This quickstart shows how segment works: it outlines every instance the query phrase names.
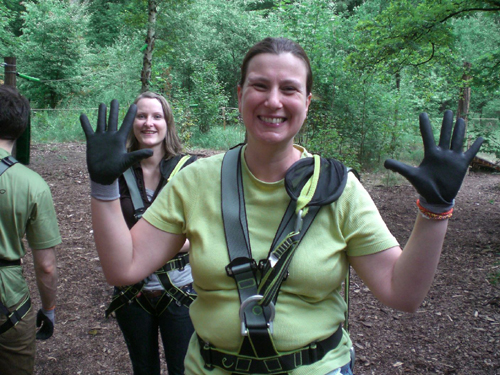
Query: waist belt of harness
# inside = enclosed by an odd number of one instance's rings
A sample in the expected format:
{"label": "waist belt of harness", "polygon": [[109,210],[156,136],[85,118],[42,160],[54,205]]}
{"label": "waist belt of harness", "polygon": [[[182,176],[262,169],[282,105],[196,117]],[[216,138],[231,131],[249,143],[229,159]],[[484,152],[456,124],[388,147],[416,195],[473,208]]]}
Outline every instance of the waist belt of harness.
{"label": "waist belt of harness", "polygon": [[217,367],[223,370],[232,372],[234,374],[280,374],[289,372],[301,366],[311,364],[320,360],[330,351],[336,348],[340,342],[343,335],[341,324],[334,334],[327,338],[321,341],[312,343],[302,348],[276,356],[264,358],[257,358],[249,356],[235,355],[218,349],[205,342],[198,336],[200,347],[200,352],[205,362],[207,368]]}
{"label": "waist belt of harness", "polygon": [[29,311],[31,307],[31,301],[29,295],[26,300],[15,310],[9,313],[5,307],[0,301],[0,307],[3,314],[7,316],[7,321],[0,326],[0,335],[4,333],[14,326],[20,321],[24,318],[24,317]]}
{"label": "waist belt of harness", "polygon": [[189,307],[196,297],[196,295],[192,295],[173,285],[168,275],[168,271],[175,270],[182,270],[189,262],[189,253],[183,253],[178,255],[168,262],[159,270],[155,272],[165,291],[165,292],[154,307],[147,298],[143,298],[141,291],[145,284],[144,281],[133,285],[122,288],[119,293],[115,295],[105,313],[106,318],[115,311],[124,306],[132,303],[136,301],[140,306],[150,314],[160,316],[173,300],[179,306]]}
{"label": "waist belt of harness", "polygon": [[0,259],[0,267],[16,266],[20,266],[21,265],[21,261],[20,259],[14,260],[6,260]]}

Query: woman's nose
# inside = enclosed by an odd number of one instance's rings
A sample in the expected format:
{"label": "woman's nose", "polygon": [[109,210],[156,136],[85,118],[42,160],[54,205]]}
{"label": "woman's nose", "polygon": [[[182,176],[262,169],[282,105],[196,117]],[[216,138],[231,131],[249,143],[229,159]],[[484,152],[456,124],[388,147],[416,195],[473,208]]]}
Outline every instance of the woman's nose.
{"label": "woman's nose", "polygon": [[268,95],[266,101],[266,105],[271,108],[281,108],[282,106],[280,89],[274,88],[268,92]]}

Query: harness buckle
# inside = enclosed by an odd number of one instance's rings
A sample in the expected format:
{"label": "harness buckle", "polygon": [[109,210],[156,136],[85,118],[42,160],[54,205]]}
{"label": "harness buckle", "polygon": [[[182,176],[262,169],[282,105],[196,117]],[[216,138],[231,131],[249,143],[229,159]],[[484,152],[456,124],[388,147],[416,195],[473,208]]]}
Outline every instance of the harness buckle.
{"label": "harness buckle", "polygon": [[227,275],[231,277],[235,277],[235,275],[241,274],[246,272],[251,271],[255,274],[258,268],[256,263],[254,259],[245,257],[238,257],[233,260],[225,267]]}
{"label": "harness buckle", "polygon": [[141,219],[145,211],[144,207],[137,209],[134,211],[134,216],[137,221]]}
{"label": "harness buckle", "polygon": [[[265,298],[261,295],[253,295],[244,300],[240,306],[239,315],[241,323],[241,336],[248,336],[248,329],[245,322],[245,315],[244,317],[245,310],[249,304],[257,302]],[[273,323],[275,315],[275,307],[273,303],[274,302],[270,302],[268,306],[269,306],[271,314],[267,322],[267,326],[271,334],[273,334]],[[261,307],[261,308],[263,312],[263,307]]]}

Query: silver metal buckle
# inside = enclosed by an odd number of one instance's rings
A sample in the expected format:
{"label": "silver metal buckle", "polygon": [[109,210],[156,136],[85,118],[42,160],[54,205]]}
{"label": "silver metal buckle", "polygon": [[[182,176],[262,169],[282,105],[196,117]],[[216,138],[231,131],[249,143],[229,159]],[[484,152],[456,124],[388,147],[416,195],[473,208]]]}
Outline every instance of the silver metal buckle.
{"label": "silver metal buckle", "polygon": [[[244,311],[247,306],[248,305],[253,302],[259,301],[264,298],[262,295],[254,295],[249,297],[244,301],[242,303],[240,307],[239,314],[240,319],[241,323],[241,336],[248,336],[248,330],[245,323],[244,316]],[[275,307],[273,303],[274,302],[270,302],[269,306],[271,310],[271,315],[267,324],[271,334],[273,334],[273,322],[275,315]],[[264,307],[261,308],[264,309]]]}

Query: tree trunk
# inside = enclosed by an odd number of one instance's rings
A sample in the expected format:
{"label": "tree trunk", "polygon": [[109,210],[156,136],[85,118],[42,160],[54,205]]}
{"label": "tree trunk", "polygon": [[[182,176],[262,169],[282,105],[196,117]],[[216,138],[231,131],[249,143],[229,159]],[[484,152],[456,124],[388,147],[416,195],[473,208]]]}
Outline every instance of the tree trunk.
{"label": "tree trunk", "polygon": [[16,73],[16,58],[14,57],[5,57],[4,60],[4,80],[5,80],[4,84],[12,87],[16,88],[17,84],[16,79],[17,78]]}
{"label": "tree trunk", "polygon": [[155,38],[155,30],[157,14],[157,7],[160,0],[148,0],[148,26],[146,42],[147,46],[144,53],[143,64],[143,68],[141,74],[141,81],[142,83],[141,92],[149,91],[150,87],[151,72],[152,62],[152,57],[154,48]]}
{"label": "tree trunk", "polygon": [[458,104],[457,118],[461,117],[465,120],[467,120],[468,112],[470,103],[471,91],[469,81],[470,83],[471,76],[467,74],[471,67],[471,63],[465,62],[464,65],[465,71],[462,77],[463,82],[463,86],[461,89],[460,98]]}
{"label": "tree trunk", "polygon": [[[471,67],[471,63],[467,62],[464,62],[465,71],[462,77],[463,85],[461,89],[459,101],[458,100],[457,118],[463,118],[465,123],[465,130],[467,135],[468,118],[468,114],[470,103],[471,94],[470,81],[471,77],[468,73]],[[470,147],[470,141],[466,135],[467,141],[467,146]]]}

